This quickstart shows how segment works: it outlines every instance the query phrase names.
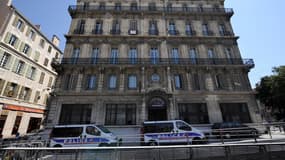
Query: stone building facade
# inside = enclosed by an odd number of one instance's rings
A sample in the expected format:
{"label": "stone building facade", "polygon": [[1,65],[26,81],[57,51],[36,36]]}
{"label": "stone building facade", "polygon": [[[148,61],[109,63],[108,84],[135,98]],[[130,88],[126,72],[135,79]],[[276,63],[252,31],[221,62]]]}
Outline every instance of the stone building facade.
{"label": "stone building facade", "polygon": [[0,3],[0,60],[0,134],[5,138],[15,136],[17,132],[23,135],[32,131],[40,128],[46,112],[46,103],[57,75],[51,64],[53,58],[61,58],[62,53],[58,48],[59,40],[55,35],[52,40],[50,40],[42,34],[38,26],[34,25],[26,18],[11,4],[11,0],[2,0]]}
{"label": "stone building facade", "polygon": [[217,122],[228,121],[237,121],[245,123],[260,122],[260,115],[248,77],[248,73],[254,66],[253,59],[242,59],[237,42],[238,37],[234,35],[230,20],[233,14],[233,10],[224,8],[224,0],[143,0],[106,1],[94,0],[77,0],[77,6],[69,6],[69,12],[72,18],[70,29],[66,36],[67,41],[63,60],[52,63],[60,75],[56,83],[55,97],[52,102],[48,120],[49,126],[60,124],[69,124],[90,123],[103,124],[118,133],[137,133],[142,122],[152,120],[164,120],[181,119],[196,125],[206,125]]}

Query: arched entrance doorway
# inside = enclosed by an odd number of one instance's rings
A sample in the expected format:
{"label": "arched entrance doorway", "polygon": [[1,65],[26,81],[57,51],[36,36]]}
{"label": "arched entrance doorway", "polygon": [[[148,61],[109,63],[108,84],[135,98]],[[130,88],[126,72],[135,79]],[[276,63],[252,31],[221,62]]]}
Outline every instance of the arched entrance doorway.
{"label": "arched entrance doorway", "polygon": [[151,98],[148,104],[148,120],[151,121],[158,121],[167,120],[167,104],[165,100],[163,98],[159,97],[154,97],[152,98]]}

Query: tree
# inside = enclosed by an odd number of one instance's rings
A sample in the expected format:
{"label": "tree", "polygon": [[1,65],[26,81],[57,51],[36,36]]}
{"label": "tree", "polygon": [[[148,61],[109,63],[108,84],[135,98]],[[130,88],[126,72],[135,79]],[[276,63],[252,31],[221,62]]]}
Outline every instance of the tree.
{"label": "tree", "polygon": [[285,66],[279,66],[281,67],[277,67],[273,68],[273,75],[269,76],[262,77],[261,80],[256,86],[257,95],[256,96],[261,102],[265,104],[265,106],[271,109],[273,115],[276,119],[277,120],[285,120]]}

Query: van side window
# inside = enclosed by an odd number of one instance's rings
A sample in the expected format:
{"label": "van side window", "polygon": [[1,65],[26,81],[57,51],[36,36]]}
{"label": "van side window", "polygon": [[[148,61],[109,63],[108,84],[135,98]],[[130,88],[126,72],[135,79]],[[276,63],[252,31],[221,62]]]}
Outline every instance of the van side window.
{"label": "van side window", "polygon": [[144,133],[157,133],[168,132],[172,132],[173,130],[173,123],[155,123],[153,124],[145,124],[144,131]]}
{"label": "van side window", "polygon": [[51,134],[51,137],[77,137],[81,136],[83,129],[82,127],[68,127],[64,128],[54,128]]}
{"label": "van side window", "polygon": [[191,131],[192,129],[190,126],[182,122],[176,122],[176,125],[178,129],[186,131]]}
{"label": "van side window", "polygon": [[96,128],[92,126],[88,126],[86,129],[86,133],[91,135],[100,136],[100,131]]}

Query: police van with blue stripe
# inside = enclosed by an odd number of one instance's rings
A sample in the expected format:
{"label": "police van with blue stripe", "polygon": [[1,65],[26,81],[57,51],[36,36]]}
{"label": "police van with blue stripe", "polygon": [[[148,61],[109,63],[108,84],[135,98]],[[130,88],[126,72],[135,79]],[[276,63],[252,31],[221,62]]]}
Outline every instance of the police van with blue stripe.
{"label": "police van with blue stripe", "polygon": [[108,129],[101,125],[85,124],[87,125],[59,125],[54,127],[51,132],[50,139],[50,146],[53,147],[82,147],[111,146],[120,145],[121,141],[121,139],[120,139],[108,130]]}
{"label": "police van with blue stripe", "polygon": [[206,142],[206,138],[204,134],[199,130],[193,127],[189,124],[181,120],[172,120],[170,121],[152,121],[144,122],[143,125],[141,132],[144,144],[151,145],[151,146],[155,145],[168,144],[201,144],[205,142]]}

